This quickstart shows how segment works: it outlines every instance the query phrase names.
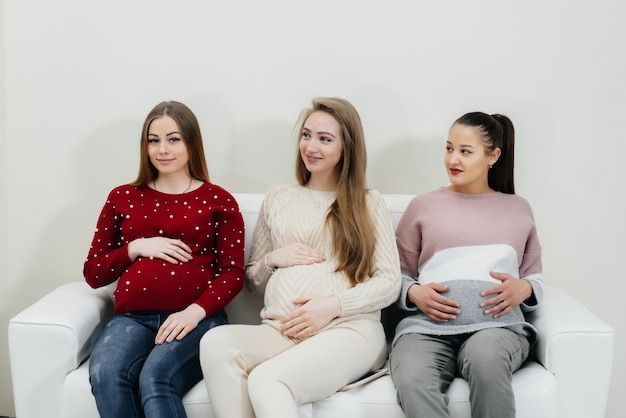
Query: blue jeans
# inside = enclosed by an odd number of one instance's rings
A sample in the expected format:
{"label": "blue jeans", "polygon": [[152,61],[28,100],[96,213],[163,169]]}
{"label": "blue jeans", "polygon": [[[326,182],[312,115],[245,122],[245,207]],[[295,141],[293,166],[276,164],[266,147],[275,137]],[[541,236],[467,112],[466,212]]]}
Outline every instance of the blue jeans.
{"label": "blue jeans", "polygon": [[127,313],[115,315],[105,327],[95,343],[91,355],[89,368],[92,390],[101,417],[123,418],[130,417],[168,418],[186,417],[182,401],[183,395],[203,378],[199,360],[199,341],[210,328],[228,323],[226,314],[222,312],[201,321],[196,328],[182,339],[158,345],[154,342],[157,331],[171,312],[161,313]]}

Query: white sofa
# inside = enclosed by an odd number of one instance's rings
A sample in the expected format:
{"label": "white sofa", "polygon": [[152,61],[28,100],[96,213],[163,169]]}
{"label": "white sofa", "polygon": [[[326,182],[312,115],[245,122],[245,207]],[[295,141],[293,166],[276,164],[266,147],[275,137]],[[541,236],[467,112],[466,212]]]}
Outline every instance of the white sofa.
{"label": "white sofa", "polygon": [[[92,290],[82,280],[62,285],[11,319],[9,326],[9,347],[15,406],[17,418],[86,418],[98,416],[88,379],[88,360],[93,341],[112,314],[111,288]],[[614,345],[614,330],[562,290],[547,285],[544,303],[529,318],[540,332],[535,361],[530,361],[513,376],[518,418],[602,418],[604,414],[611,373]],[[390,376],[384,376],[365,385],[301,407],[299,416],[318,418],[400,418],[405,417],[396,402],[396,393]],[[230,323],[258,323],[262,300],[245,290],[227,307]],[[213,417],[204,384],[200,382],[183,398],[188,416],[194,418],[208,418]],[[262,194],[236,194],[246,224],[246,249],[250,248],[250,240],[262,199]],[[458,377],[449,390],[451,415],[456,418],[470,417],[467,383]],[[406,195],[384,195],[395,226],[412,196]]]}

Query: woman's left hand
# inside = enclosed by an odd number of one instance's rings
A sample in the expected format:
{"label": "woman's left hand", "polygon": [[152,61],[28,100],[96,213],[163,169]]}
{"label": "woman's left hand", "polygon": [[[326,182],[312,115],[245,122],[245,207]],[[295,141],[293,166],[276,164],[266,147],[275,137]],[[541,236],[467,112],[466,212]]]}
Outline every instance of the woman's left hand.
{"label": "woman's left hand", "polygon": [[484,301],[480,304],[481,308],[490,307],[483,312],[486,314],[493,314],[494,319],[504,316],[512,310],[520,305],[526,300],[532,296],[532,286],[528,280],[518,279],[506,273],[494,272],[490,272],[491,276],[496,279],[502,281],[502,283],[482,291],[480,295],[484,297],[491,295],[494,296]]}
{"label": "woman's left hand", "polygon": [[162,344],[166,342],[172,342],[174,339],[181,340],[194,329],[195,329],[200,321],[206,317],[206,314],[203,308],[194,303],[189,306],[184,310],[170,314],[158,330],[155,340],[155,344]]}
{"label": "woman's left hand", "polygon": [[294,298],[293,303],[300,306],[290,314],[281,319],[280,331],[286,336],[296,338],[303,338],[314,334],[335,318],[341,314],[341,305],[338,297],[334,296],[323,296],[315,294],[295,299]]}

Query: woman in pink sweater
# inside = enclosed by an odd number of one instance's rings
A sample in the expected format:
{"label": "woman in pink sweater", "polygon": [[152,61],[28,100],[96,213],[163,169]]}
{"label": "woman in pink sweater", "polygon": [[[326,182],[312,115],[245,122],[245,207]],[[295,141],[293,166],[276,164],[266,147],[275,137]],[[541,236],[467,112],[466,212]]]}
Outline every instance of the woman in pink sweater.
{"label": "woman in pink sweater", "polygon": [[514,418],[515,403],[511,385],[512,375],[526,359],[536,339],[536,329],[524,319],[524,312],[535,309],[541,301],[543,293],[541,250],[531,209],[526,200],[514,194],[513,170],[514,154],[514,129],[510,119],[504,115],[473,112],[460,117],[451,127],[446,143],[444,160],[451,185],[417,197],[408,206],[399,223],[396,234],[403,276],[402,289],[399,304],[406,316],[397,326],[390,358],[392,377],[398,392],[399,403],[408,418],[431,418],[448,417],[446,391],[455,376],[460,375],[469,383],[472,418]]}

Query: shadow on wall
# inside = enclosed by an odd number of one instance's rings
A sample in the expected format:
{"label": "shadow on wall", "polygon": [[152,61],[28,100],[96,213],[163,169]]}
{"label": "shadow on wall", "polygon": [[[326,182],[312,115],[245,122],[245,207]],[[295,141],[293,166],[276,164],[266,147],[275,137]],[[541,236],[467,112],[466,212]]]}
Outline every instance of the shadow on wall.
{"label": "shadow on wall", "polygon": [[224,176],[225,187],[231,192],[248,193],[265,193],[271,186],[295,183],[295,165],[298,140],[292,125],[288,123],[274,122],[265,122],[267,123],[246,125],[233,136],[233,154],[232,162]]}
{"label": "shadow on wall", "polygon": [[443,164],[443,158],[445,146],[445,137],[433,138],[415,137],[412,133],[412,126],[437,126],[437,119],[446,117],[409,108],[406,99],[387,85],[372,83],[365,83],[346,96],[356,107],[362,118],[368,150],[368,164],[367,175],[369,187],[386,194],[420,194],[442,186],[447,185],[447,178]]}
{"label": "shadow on wall", "polygon": [[66,282],[82,280],[82,267],[87,254],[99,213],[110,190],[117,185],[130,182],[136,177],[139,157],[139,138],[142,120],[119,120],[94,130],[79,141],[77,146],[67,162],[70,167],[68,171],[72,175],[74,196],[66,205],[53,214],[49,213],[47,217],[49,221],[45,229],[37,232],[31,241],[35,244],[31,259],[38,261],[28,264],[18,280],[20,289],[27,289],[30,297],[38,297]]}
{"label": "shadow on wall", "polygon": [[397,194],[421,194],[448,184],[446,173],[443,160],[445,146],[444,139],[422,140],[411,138],[392,142],[374,155],[369,156],[368,171],[368,185],[382,193]]}
{"label": "shadow on wall", "polygon": [[272,121],[241,126],[239,120],[234,119],[231,107],[225,98],[211,92],[203,91],[190,96],[183,101],[197,116],[202,132],[207,163],[211,181],[232,193],[265,193],[270,186],[294,182],[293,169],[296,139],[291,124]]}
{"label": "shadow on wall", "polygon": [[[119,183],[131,181],[136,175],[138,156],[138,140],[141,127],[136,120],[119,120],[93,130],[78,140],[74,149],[69,152],[67,161],[63,162],[74,183],[66,186],[63,192],[73,192],[73,198],[55,212],[40,211],[47,220],[45,227],[37,231],[25,228],[25,233],[33,235],[27,239],[32,245],[27,249],[31,262],[18,267],[17,277],[11,277],[0,310],[0,322],[7,326],[10,319],[58,286],[67,282],[83,280],[82,269],[90,244],[98,215],[110,189]],[[0,375],[7,378],[1,384],[12,398],[12,387],[10,379],[8,344],[8,334],[4,331],[0,336]],[[37,196],[39,184],[28,185],[24,188],[33,187],[33,190],[24,190],[24,196]],[[5,407],[3,413],[13,412]],[[21,250],[12,248],[10,253]]]}

